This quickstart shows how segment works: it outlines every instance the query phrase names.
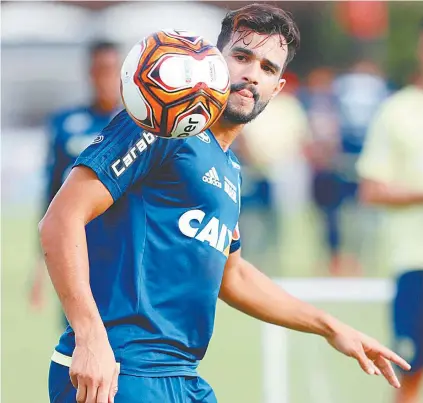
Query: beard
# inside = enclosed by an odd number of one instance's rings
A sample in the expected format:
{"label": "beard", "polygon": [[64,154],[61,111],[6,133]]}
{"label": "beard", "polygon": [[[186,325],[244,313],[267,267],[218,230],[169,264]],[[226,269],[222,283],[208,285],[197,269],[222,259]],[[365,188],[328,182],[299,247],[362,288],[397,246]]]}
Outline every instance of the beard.
{"label": "beard", "polygon": [[253,109],[248,113],[245,112],[239,107],[231,105],[230,99],[223,113],[223,118],[228,121],[235,124],[245,124],[250,122],[256,118],[266,107],[269,101],[261,101],[255,87],[247,83],[241,83],[239,84],[232,84],[230,88],[230,93],[234,93],[245,89],[249,90],[253,94],[254,104]]}

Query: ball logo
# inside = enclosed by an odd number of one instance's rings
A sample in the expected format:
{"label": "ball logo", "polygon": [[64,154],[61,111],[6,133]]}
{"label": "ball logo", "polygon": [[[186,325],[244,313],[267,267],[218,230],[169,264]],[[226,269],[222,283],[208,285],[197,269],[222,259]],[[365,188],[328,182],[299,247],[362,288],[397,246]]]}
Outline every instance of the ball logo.
{"label": "ball logo", "polygon": [[128,71],[125,71],[123,74],[123,75],[122,79],[125,84],[129,82],[131,79],[131,78]]}
{"label": "ball logo", "polygon": [[199,134],[203,129],[210,119],[210,116],[207,111],[200,102],[177,117],[175,121],[175,125],[171,132],[171,136],[174,137],[181,138]]}
{"label": "ball logo", "polygon": [[184,62],[185,84],[191,84],[192,80],[193,73],[192,70],[192,64],[191,59],[185,59]]}

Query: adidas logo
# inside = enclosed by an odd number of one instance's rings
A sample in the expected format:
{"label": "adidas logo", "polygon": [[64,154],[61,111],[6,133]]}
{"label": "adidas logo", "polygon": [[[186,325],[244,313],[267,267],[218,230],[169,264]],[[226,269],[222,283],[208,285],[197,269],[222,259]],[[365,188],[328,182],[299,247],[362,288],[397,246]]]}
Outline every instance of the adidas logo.
{"label": "adidas logo", "polygon": [[219,177],[215,168],[216,167],[212,167],[210,170],[205,173],[202,179],[205,182],[215,186],[219,188],[222,188],[222,185],[219,179]]}

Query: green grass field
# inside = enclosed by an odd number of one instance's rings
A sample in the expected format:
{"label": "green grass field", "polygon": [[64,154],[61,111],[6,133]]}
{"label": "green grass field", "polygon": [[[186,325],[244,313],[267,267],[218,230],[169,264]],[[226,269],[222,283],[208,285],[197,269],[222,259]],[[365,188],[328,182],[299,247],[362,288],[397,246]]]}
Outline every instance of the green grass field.
{"label": "green grass field", "polygon": [[[32,312],[28,305],[28,281],[36,249],[36,215],[19,216],[3,209],[2,228],[2,382],[1,396],[3,403],[47,403],[47,375],[50,357],[60,332],[57,300],[50,286],[48,292],[48,305],[42,312]],[[356,363],[339,355],[317,337],[291,333],[289,340],[290,345],[289,354],[291,398],[289,403],[354,403],[361,402],[384,403],[389,402],[390,390],[380,378],[370,377],[361,373]],[[214,388],[220,403],[261,403],[262,372],[260,354],[260,323],[219,303],[217,312],[216,329],[206,358],[200,367],[200,372]],[[280,274],[299,276],[313,275],[318,248],[313,243],[316,234],[306,229],[314,227],[303,224],[310,219],[309,215],[300,215],[285,222],[284,230],[288,235],[284,236],[283,255]],[[388,343],[387,308],[380,305],[346,304],[321,305],[333,314]]]}

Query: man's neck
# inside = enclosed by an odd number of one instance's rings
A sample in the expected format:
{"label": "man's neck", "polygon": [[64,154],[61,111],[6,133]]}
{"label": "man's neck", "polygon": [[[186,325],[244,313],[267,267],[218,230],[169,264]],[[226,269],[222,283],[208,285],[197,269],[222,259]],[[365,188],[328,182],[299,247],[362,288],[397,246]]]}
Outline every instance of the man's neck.
{"label": "man's neck", "polygon": [[233,124],[222,118],[220,118],[215,124],[211,126],[211,130],[218,143],[219,143],[222,149],[226,152],[239,134],[244,126],[243,124]]}

